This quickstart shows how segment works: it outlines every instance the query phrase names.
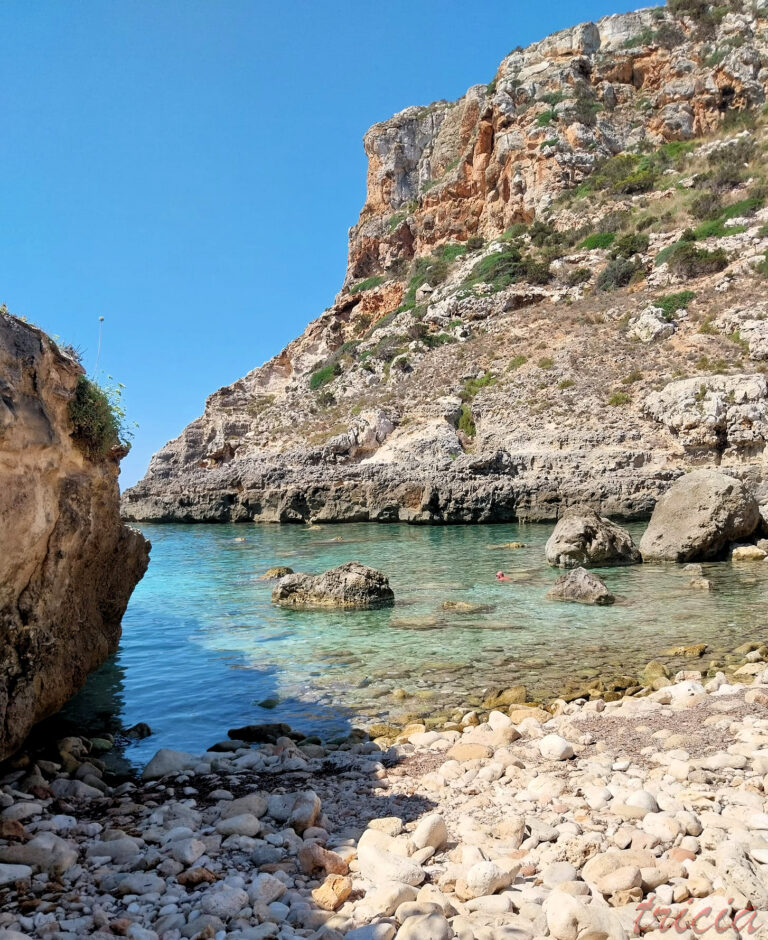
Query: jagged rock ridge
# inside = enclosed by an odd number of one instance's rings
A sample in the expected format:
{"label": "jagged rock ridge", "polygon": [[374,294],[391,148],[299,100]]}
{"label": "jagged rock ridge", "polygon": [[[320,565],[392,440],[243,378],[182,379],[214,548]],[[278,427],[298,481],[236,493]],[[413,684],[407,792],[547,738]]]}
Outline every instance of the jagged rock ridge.
{"label": "jagged rock ridge", "polygon": [[[768,82],[768,50],[763,6],[736,4],[718,23],[656,9],[615,16],[566,30],[504,58],[491,85],[476,85],[460,100],[407,109],[364,136],[369,162],[367,200],[351,236],[344,288],[334,303],[279,355],[208,399],[204,414],[154,456],[145,479],[123,496],[126,517],[149,520],[486,522],[554,518],[566,504],[586,504],[613,516],[646,516],[671,482],[692,465],[720,466],[761,488],[768,401],[762,363],[768,355],[765,277],[756,270],[768,246],[759,154],[765,146],[761,118],[729,131],[738,116],[760,114]],[[702,248],[672,264],[663,260],[692,227],[720,211],[723,219],[696,235]],[[699,189],[712,196],[711,216],[693,215]],[[597,240],[566,240],[577,230]]]}

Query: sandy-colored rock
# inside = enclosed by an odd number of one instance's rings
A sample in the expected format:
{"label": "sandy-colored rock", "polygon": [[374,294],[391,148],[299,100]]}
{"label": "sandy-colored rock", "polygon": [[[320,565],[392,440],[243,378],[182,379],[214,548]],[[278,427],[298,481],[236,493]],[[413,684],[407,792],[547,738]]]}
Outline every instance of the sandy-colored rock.
{"label": "sandy-colored rock", "polygon": [[319,907],[328,911],[334,911],[346,901],[352,890],[352,882],[350,878],[339,874],[330,874],[320,886],[312,891],[312,898]]}
{"label": "sandy-colored rock", "polygon": [[573,507],[566,511],[557,524],[545,547],[546,559],[550,565],[563,568],[600,567],[641,563],[641,556],[629,533],[621,527],[587,507]]}
{"label": "sandy-colored rock", "polygon": [[577,567],[557,579],[552,587],[547,593],[547,597],[553,600],[572,602],[604,606],[611,605],[615,602],[615,598],[600,578],[582,567]]}
{"label": "sandy-colored rock", "polygon": [[768,555],[764,550],[755,545],[744,545],[737,546],[732,550],[731,557],[734,562],[743,561],[764,561]]}
{"label": "sandy-colored rock", "polygon": [[74,428],[70,410],[85,371],[40,330],[5,313],[0,313],[0,374],[3,378],[0,405],[0,520],[4,545],[0,566],[0,615],[4,639],[0,656],[0,759],[16,750],[33,724],[60,708],[82,685],[89,674],[117,649],[123,614],[133,589],[148,567],[149,543],[136,531],[121,523],[118,484],[119,459],[125,452],[118,444],[104,456],[93,456],[72,436]]}
{"label": "sandy-colored rock", "polygon": [[686,561],[711,559],[721,556],[731,542],[750,536],[759,524],[759,511],[757,502],[740,481],[714,470],[697,470],[680,478],[658,502],[640,544],[640,549],[644,560]]}
{"label": "sandy-colored rock", "polygon": [[450,748],[446,755],[448,759],[464,762],[467,761],[488,759],[493,757],[494,750],[491,746],[479,743],[461,742]]}
{"label": "sandy-colored rock", "polygon": [[293,568],[286,566],[275,566],[266,570],[260,577],[261,580],[275,580],[294,573]]}

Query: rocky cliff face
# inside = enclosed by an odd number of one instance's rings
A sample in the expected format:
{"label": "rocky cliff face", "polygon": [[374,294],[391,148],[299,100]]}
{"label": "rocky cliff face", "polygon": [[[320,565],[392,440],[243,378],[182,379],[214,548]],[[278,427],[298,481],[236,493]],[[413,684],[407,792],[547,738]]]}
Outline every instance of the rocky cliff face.
{"label": "rocky cliff face", "polygon": [[95,460],[87,457],[73,440],[69,408],[83,370],[75,360],[63,354],[43,332],[5,314],[0,314],[0,523],[4,537],[0,563],[0,759],[18,748],[32,725],[59,708],[118,645],[121,619],[133,589],[148,565],[149,544],[137,531],[124,526],[119,518],[118,455]]}
{"label": "rocky cliff face", "polygon": [[335,303],[274,359],[209,398],[203,415],[154,456],[145,480],[124,495],[123,512],[133,519],[195,520],[463,522],[553,518],[569,503],[589,503],[605,514],[646,516],[668,484],[692,465],[723,466],[761,487],[768,409],[763,363],[768,356],[766,268],[765,139],[762,111],[768,79],[768,40],[763,6],[733,2],[729,13],[689,0],[676,0],[673,10],[645,10],[575,27],[506,56],[490,85],[474,86],[461,100],[409,108],[365,134],[369,191],[358,224],[351,230],[347,276]]}

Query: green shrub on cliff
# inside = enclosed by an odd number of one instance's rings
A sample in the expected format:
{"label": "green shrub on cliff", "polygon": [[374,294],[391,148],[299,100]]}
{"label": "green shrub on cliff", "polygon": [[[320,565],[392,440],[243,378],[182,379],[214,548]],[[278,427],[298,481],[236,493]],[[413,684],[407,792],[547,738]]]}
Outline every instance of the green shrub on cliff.
{"label": "green shrub on cliff", "polygon": [[716,4],[712,3],[707,0],[667,0],[667,9],[675,16],[687,16],[696,23],[699,37],[710,36],[714,35],[720,23],[729,12],[741,12],[743,8],[743,0],[730,0]]}
{"label": "green shrub on cliff", "polygon": [[648,156],[626,153],[607,159],[595,172],[587,182],[588,189],[610,192],[619,195],[630,195],[648,192],[654,188],[658,175],[657,168]]}
{"label": "green shrub on cliff", "polygon": [[643,266],[637,261],[624,258],[615,258],[599,274],[596,284],[598,290],[608,291],[627,286],[643,272]]}
{"label": "green shrub on cliff", "polygon": [[598,232],[587,237],[578,247],[584,250],[607,249],[612,245],[616,238],[615,232]]}
{"label": "green shrub on cliff", "polygon": [[383,283],[385,279],[383,275],[376,275],[370,277],[355,284],[349,288],[349,293],[352,294],[358,293],[375,288]]}
{"label": "green shrub on cliff", "polygon": [[125,412],[121,400],[123,385],[104,388],[82,374],[78,380],[74,396],[69,405],[69,412],[73,427],[72,436],[77,445],[92,459],[105,457],[115,448],[129,448],[130,433],[125,425]]}
{"label": "green shrub on cliff", "polygon": [[692,242],[682,241],[675,244],[666,259],[669,270],[676,275],[688,278],[693,278],[722,271],[729,265],[728,257],[723,249],[716,249],[712,251],[698,248]]}
{"label": "green shrub on cliff", "polygon": [[643,253],[648,250],[650,241],[648,236],[642,233],[628,233],[619,237],[613,246],[612,254],[612,258],[621,258],[628,259],[637,254]]}
{"label": "green shrub on cliff", "polygon": [[338,361],[323,367],[317,370],[311,375],[309,384],[312,391],[317,390],[341,374],[342,370]]}
{"label": "green shrub on cliff", "polygon": [[685,309],[688,305],[696,296],[693,291],[686,290],[656,298],[652,301],[653,305],[663,310],[666,319],[672,319],[675,313],[681,309]]}
{"label": "green shrub on cliff", "polygon": [[476,424],[474,420],[470,406],[464,402],[461,407],[458,425],[458,430],[462,432],[472,439],[476,434]]}
{"label": "green shrub on cliff", "polygon": [[529,255],[525,255],[516,247],[511,245],[504,249],[486,256],[476,264],[466,282],[469,285],[480,283],[489,284],[494,291],[500,291],[521,280],[533,284],[547,284],[552,277],[549,263],[544,260],[538,260]]}

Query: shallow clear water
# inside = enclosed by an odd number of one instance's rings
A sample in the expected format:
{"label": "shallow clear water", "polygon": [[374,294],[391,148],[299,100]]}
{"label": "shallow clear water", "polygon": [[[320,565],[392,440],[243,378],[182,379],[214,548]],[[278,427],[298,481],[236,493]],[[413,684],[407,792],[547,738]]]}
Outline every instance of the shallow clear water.
{"label": "shallow clear water", "polygon": [[[316,527],[274,526],[142,525],[153,546],[149,571],[135,591],[124,620],[120,651],[94,675],[65,712],[77,720],[88,719],[94,730],[145,721],[154,735],[129,747],[127,757],[141,762],[162,746],[198,751],[226,736],[227,729],[249,723],[281,720],[302,731],[328,737],[372,717],[442,711],[465,703],[486,688],[524,683],[534,698],[557,694],[566,679],[635,672],[667,647],[708,641],[715,655],[764,636],[768,563],[721,563],[704,566],[718,590],[711,594],[692,590],[681,567],[644,565],[599,571],[619,601],[609,609],[549,602],[543,596],[558,574],[544,563],[544,545],[552,526],[530,525],[430,527],[364,524]],[[278,609],[270,603],[272,584],[258,579],[267,568],[281,563],[300,571],[318,572],[355,558],[388,574],[398,602],[393,609],[361,612],[309,612]],[[492,606],[490,612],[470,615],[443,611],[440,605],[451,599]],[[523,550],[494,549],[489,546],[517,540],[527,543]],[[493,576],[501,568],[514,580],[499,584]],[[280,699],[275,708],[260,707],[260,701]],[[392,690],[403,689],[409,696],[400,702]],[[630,527],[638,539],[643,525]]]}

